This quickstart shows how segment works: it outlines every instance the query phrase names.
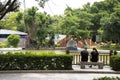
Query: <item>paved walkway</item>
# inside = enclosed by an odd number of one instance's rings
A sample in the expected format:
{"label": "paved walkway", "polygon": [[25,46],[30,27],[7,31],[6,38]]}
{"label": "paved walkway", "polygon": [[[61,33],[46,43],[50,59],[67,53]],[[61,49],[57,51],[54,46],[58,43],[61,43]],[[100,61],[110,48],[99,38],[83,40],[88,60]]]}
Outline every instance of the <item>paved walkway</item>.
{"label": "paved walkway", "polygon": [[[39,70],[35,71],[33,70],[29,71],[31,70],[25,71],[26,70],[22,71],[6,71],[0,72],[0,80],[93,80],[95,78],[106,77],[104,76],[111,77],[119,77],[120,75],[120,74],[119,74],[112,70],[111,69],[109,66],[104,66],[104,68],[102,69],[98,69],[98,67],[96,66],[91,67],[93,68],[89,68],[89,66],[86,66],[86,69],[80,69],[80,66],[78,65],[73,65],[73,69],[75,70],[67,71],[68,70],[64,71],[57,71],[57,69],[54,73],[51,69],[51,71],[47,72],[47,69],[45,72],[45,70],[43,71]],[[51,72],[52,71],[52,74]]]}
{"label": "paved walkway", "polygon": [[103,69],[98,69],[98,66],[92,66],[92,68],[88,67],[90,66],[85,66],[85,69],[81,69],[79,65],[73,65],[74,72],[75,71],[82,72],[86,73],[84,72],[88,73],[86,72],[91,73],[115,73],[113,74],[118,73],[120,73],[120,72],[118,72],[113,70],[112,71],[110,66],[104,66]]}
{"label": "paved walkway", "polygon": [[73,74],[69,73],[3,73],[1,74],[0,72],[0,80],[93,80],[93,78],[106,77],[104,76],[111,77],[115,77],[120,76],[120,74],[96,74],[86,73],[88,74],[82,73],[73,73],[75,74],[71,73]]}

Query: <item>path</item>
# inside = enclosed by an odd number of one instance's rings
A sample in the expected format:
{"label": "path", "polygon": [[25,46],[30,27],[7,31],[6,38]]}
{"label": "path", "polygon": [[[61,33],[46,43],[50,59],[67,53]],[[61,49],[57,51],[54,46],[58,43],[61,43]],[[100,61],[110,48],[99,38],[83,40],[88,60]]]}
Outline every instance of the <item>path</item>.
{"label": "path", "polygon": [[71,73],[65,72],[65,73],[63,72],[59,73],[59,71],[54,73],[54,70],[52,73],[45,71],[47,72],[43,72],[42,70],[42,72],[38,70],[36,71],[32,70],[34,71],[27,70],[26,72],[21,72],[23,71],[19,72],[15,71],[17,72],[12,71],[14,72],[6,72],[8,71],[4,72],[5,71],[1,72],[0,70],[0,80],[93,80],[93,78],[98,78],[107,76],[108,77],[117,77],[119,76],[120,78],[120,74],[115,74],[114,72],[116,71],[110,70],[112,69],[108,66],[104,66],[104,68],[102,69],[98,69],[98,67],[96,66],[92,66],[94,67],[90,68],[87,66],[86,65],[86,69],[80,69],[79,65],[73,65],[74,72],[69,72]]}
{"label": "path", "polygon": [[69,73],[0,73],[0,80],[93,80],[93,78],[106,77],[104,76],[111,77],[115,77],[120,76],[120,74],[94,74],[86,73],[88,74],[82,73],[71,73],[73,74]]}

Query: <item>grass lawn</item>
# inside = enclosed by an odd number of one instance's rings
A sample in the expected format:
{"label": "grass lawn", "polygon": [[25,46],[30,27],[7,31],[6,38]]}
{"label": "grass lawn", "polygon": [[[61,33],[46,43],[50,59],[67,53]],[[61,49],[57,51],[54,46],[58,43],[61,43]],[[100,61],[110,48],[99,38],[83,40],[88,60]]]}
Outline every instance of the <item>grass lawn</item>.
{"label": "grass lawn", "polygon": [[21,50],[24,52],[28,52],[41,53],[47,53],[45,54],[49,53],[53,53],[60,54],[65,54],[65,51],[63,50]]}

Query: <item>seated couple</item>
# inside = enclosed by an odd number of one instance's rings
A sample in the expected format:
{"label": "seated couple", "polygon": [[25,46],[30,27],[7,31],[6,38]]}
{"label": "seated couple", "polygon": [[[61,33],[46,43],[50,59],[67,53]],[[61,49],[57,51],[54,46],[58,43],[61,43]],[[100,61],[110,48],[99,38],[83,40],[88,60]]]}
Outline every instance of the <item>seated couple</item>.
{"label": "seated couple", "polygon": [[[93,48],[93,50],[90,55],[90,61],[93,62],[98,62],[99,54],[96,48]],[[88,56],[89,54],[86,47],[85,50],[81,51],[80,55],[81,53],[81,61],[83,62],[87,62],[88,60]]]}

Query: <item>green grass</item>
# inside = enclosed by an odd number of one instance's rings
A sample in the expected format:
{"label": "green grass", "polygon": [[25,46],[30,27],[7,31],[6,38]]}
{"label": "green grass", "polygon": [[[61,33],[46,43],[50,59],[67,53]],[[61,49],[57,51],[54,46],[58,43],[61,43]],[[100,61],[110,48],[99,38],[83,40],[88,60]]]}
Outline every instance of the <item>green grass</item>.
{"label": "green grass", "polygon": [[22,52],[31,52],[37,54],[65,54],[65,51],[61,50],[22,50]]}

